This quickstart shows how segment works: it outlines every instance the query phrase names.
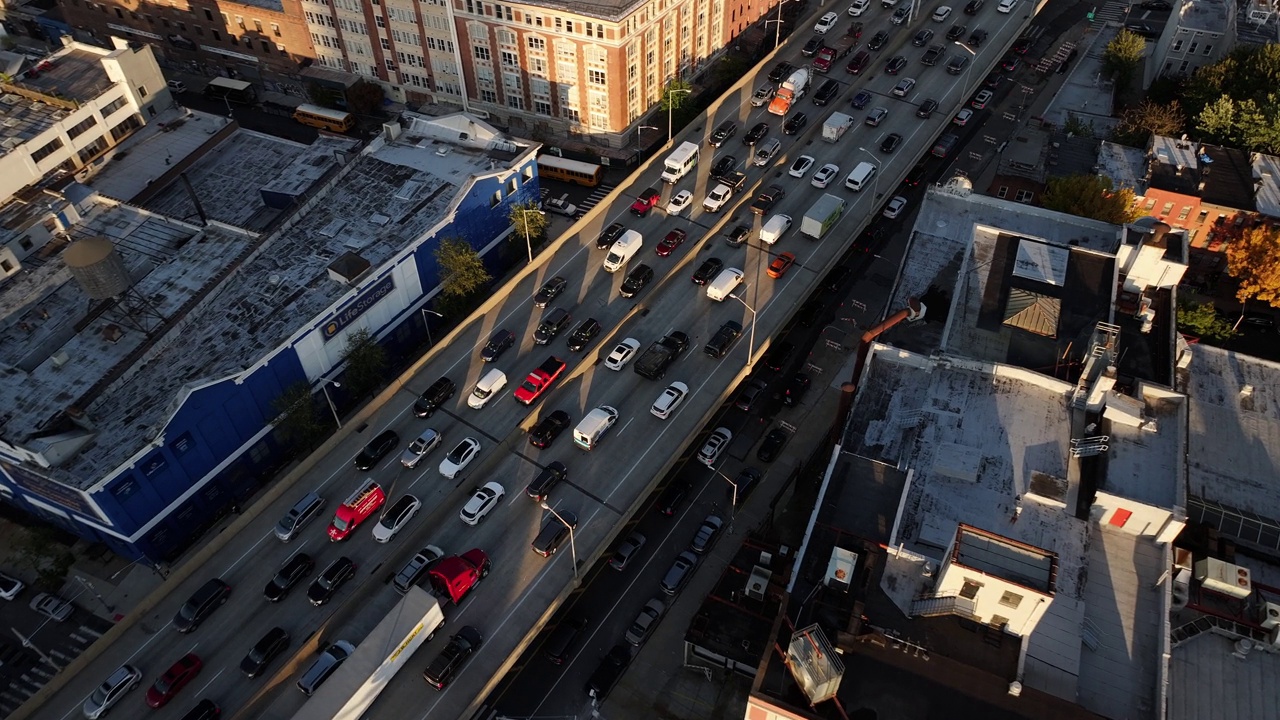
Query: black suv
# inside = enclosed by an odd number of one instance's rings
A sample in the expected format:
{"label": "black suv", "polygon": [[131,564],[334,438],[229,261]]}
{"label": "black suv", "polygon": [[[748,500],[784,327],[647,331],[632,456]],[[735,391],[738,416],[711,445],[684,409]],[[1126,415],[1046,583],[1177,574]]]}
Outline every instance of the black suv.
{"label": "black suv", "polygon": [[571,421],[570,415],[562,410],[556,410],[540,420],[530,432],[529,441],[534,447],[546,448],[567,428]]}
{"label": "black suv", "polygon": [[621,223],[615,222],[606,227],[598,236],[596,240],[596,245],[597,249],[608,249],[620,237],[625,230],[625,226]]}
{"label": "black suv", "polygon": [[547,499],[552,488],[567,478],[567,467],[558,460],[547,465],[537,477],[526,486],[526,495],[536,502],[541,502]]}
{"label": "black suv", "polygon": [[712,167],[709,175],[713,178],[723,177],[732,172],[736,169],[738,163],[737,159],[731,156],[725,155],[720,158]]}
{"label": "black suv", "polygon": [[603,701],[625,671],[631,660],[633,651],[629,645],[619,644],[612,648],[589,678],[584,688],[587,695],[592,698],[598,703]]}
{"label": "black suv", "polygon": [[711,134],[709,141],[712,146],[719,147],[736,133],[737,129],[737,124],[732,120],[726,120],[716,127]]}
{"label": "black suv", "polygon": [[840,92],[840,84],[830,79],[826,79],[819,87],[815,93],[813,101],[816,106],[825,106]]}
{"label": "black suv", "polygon": [[[567,286],[567,280],[560,276],[555,276],[544,282],[534,297],[534,306],[540,308],[544,308],[553,300],[562,293]],[[612,231],[615,226],[619,229],[617,231],[619,235],[624,228],[620,224],[616,223],[608,228],[601,234],[601,238]],[[609,243],[599,247],[607,247],[613,243],[611,239]]]}
{"label": "black suv", "polygon": [[508,349],[514,346],[515,336],[512,331],[505,329],[498,329],[493,334],[488,342],[482,350],[481,355],[482,362],[493,362]]}
{"label": "black suv", "polygon": [[718,258],[710,257],[703,261],[701,265],[696,269],[692,276],[692,283],[699,285],[704,285],[718,275],[723,268],[723,261]]}
{"label": "black suv", "polygon": [[780,83],[789,76],[795,69],[793,65],[784,61],[776,64],[771,70],[768,76],[769,81],[776,83]]}
{"label": "black suv", "polygon": [[290,589],[313,571],[314,567],[314,561],[310,556],[304,553],[297,553],[288,559],[277,574],[266,586],[264,590],[264,597],[271,602],[278,602],[284,598]]}
{"label": "black suv", "polygon": [[385,430],[370,441],[354,459],[354,464],[357,469],[363,471],[371,470],[378,462],[399,444],[399,437],[394,431]]}
{"label": "black suv", "polygon": [[747,225],[739,225],[726,233],[726,242],[731,246],[738,247],[744,244],[751,234],[751,227]]}
{"label": "black suv", "polygon": [[786,342],[776,342],[770,345],[768,350],[762,358],[761,362],[763,366],[776,372],[781,370],[783,366],[789,358],[794,349],[793,344]]}
{"label": "black suv", "polygon": [[423,392],[415,402],[413,408],[415,416],[419,418],[429,418],[445,402],[449,400],[456,392],[456,384],[447,377],[441,377],[430,386],[427,390]]}
{"label": "black suv", "polygon": [[579,638],[585,631],[588,625],[588,619],[579,615],[564,620],[559,624],[548,638],[545,651],[547,658],[556,665],[563,665],[568,659]]}
{"label": "black suv", "polygon": [[621,285],[619,292],[622,298],[630,298],[635,296],[647,286],[654,276],[654,272],[652,268],[646,264],[640,264],[630,270]]}
{"label": "black suv", "polygon": [[919,185],[924,179],[927,173],[926,164],[922,161],[913,166],[905,177],[902,184],[906,186],[914,187]]}
{"label": "black suv", "polygon": [[427,683],[438,690],[445,688],[452,677],[482,643],[482,634],[473,626],[464,626],[451,638],[446,646],[441,652],[428,666],[424,672],[423,676]]}
{"label": "black suv", "polygon": [[735,321],[726,321],[717,331],[704,347],[705,354],[716,359],[723,358],[737,338],[741,335],[743,328],[741,324]]}
{"label": "black suv", "polygon": [[566,327],[572,319],[569,312],[562,308],[555,308],[544,316],[534,333],[534,344],[546,345]]}
{"label": "black suv", "polygon": [[764,122],[760,122],[751,128],[744,136],[742,140],[743,144],[749,146],[754,146],[767,136],[769,129],[768,123]]}
{"label": "black suv", "polygon": [[189,633],[196,629],[212,612],[225,603],[231,592],[231,586],[220,579],[216,578],[208,581],[185,602],[173,619],[173,624],[180,633]]}
{"label": "black suv", "polygon": [[583,350],[601,331],[601,325],[595,318],[588,318],[580,323],[570,335],[567,339],[567,345],[570,350],[575,352]]}
{"label": "black suv", "polygon": [[886,31],[878,31],[871,39],[868,43],[868,50],[877,51],[884,47],[889,37],[889,33]]}
{"label": "black suv", "polygon": [[357,565],[347,556],[341,556],[330,564],[325,570],[308,588],[308,599],[314,606],[320,606],[328,602],[344,583],[353,576]]}
{"label": "black suv", "polygon": [[534,552],[544,557],[549,557],[554,554],[569,535],[571,528],[576,528],[577,522],[576,514],[566,510],[560,510],[557,515],[549,513],[543,527],[532,543],[532,548]]}
{"label": "black suv", "polygon": [[677,479],[672,481],[659,496],[655,505],[658,512],[668,517],[673,516],[691,489],[687,481]]}
{"label": "black suv", "polygon": [[262,673],[270,662],[286,649],[290,638],[288,632],[279,627],[272,627],[258,642],[243,659],[240,665],[240,669],[245,676],[252,679]]}

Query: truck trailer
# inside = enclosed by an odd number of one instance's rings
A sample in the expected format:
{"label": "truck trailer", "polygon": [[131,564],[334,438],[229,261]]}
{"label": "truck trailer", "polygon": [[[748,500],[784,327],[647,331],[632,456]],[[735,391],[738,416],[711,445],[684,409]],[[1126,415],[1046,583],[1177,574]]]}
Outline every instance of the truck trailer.
{"label": "truck trailer", "polygon": [[843,113],[836,112],[831,114],[824,123],[823,128],[822,136],[825,141],[832,143],[836,142],[854,125],[855,121],[853,117]]}
{"label": "truck trailer", "polygon": [[814,240],[820,240],[841,218],[846,207],[846,203],[842,198],[825,193],[805,214],[801,220],[800,233]]}

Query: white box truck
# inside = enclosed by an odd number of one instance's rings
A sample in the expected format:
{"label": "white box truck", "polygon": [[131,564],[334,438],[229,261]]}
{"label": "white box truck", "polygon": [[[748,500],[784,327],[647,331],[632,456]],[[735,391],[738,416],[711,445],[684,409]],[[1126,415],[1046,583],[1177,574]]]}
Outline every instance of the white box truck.
{"label": "white box truck", "polygon": [[800,229],[801,234],[813,240],[820,240],[838,222],[846,208],[846,203],[842,198],[829,194],[823,194],[805,214],[802,219]]}
{"label": "white box truck", "polygon": [[822,136],[825,141],[833,143],[838,141],[855,123],[854,118],[844,113],[834,112],[824,123]]}
{"label": "white box truck", "polygon": [[664,161],[664,168],[661,178],[664,183],[673,184],[683,177],[696,166],[699,155],[699,146],[691,142],[682,142]]}
{"label": "white box truck", "polygon": [[643,243],[642,234],[633,230],[627,230],[610,248],[603,264],[605,272],[613,273],[625,266],[628,261],[638,252]]}

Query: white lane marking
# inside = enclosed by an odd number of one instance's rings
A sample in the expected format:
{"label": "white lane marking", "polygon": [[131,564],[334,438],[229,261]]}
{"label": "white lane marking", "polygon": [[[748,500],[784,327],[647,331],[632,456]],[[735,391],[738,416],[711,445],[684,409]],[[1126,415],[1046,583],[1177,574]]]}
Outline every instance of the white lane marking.
{"label": "white lane marking", "polygon": [[208,688],[225,670],[225,667],[217,672],[207,683],[201,687],[199,691],[194,694],[198,696],[203,695]]}
{"label": "white lane marking", "polygon": [[629,419],[617,433],[616,436],[621,436],[629,426],[634,419],[634,417]]}
{"label": "white lane marking", "polygon": [[251,546],[227,567],[221,574],[221,576],[226,576],[248,555],[253,552],[269,537],[275,537],[270,533],[261,537]]}

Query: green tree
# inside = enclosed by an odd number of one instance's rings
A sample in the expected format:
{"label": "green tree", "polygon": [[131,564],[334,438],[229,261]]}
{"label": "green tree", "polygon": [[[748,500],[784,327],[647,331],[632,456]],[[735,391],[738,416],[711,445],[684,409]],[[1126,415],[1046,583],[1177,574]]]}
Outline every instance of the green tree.
{"label": "green tree", "polygon": [[369,116],[378,114],[385,98],[385,93],[381,85],[361,80],[348,88],[346,94],[348,106],[351,112],[358,115]]}
{"label": "green tree", "polygon": [[514,229],[511,237],[513,241],[527,242],[530,247],[539,246],[545,239],[545,235],[548,224],[548,220],[544,212],[539,209],[537,203],[533,201],[523,203],[513,204],[509,212],[509,219]]}
{"label": "green tree", "polygon": [[1133,76],[1140,64],[1145,50],[1145,39],[1134,33],[1122,29],[1112,41],[1107,44],[1104,50],[1102,72],[1114,81],[1117,96],[1124,96],[1131,86]]}
{"label": "green tree", "polygon": [[313,104],[331,108],[337,108],[342,96],[341,93],[334,89],[315,82],[308,82],[305,87],[309,98]]}
{"label": "green tree", "polygon": [[690,102],[692,91],[692,87],[690,83],[676,76],[668,81],[663,91],[659,106],[662,111],[679,110]]}
{"label": "green tree", "polygon": [[331,428],[328,421],[320,414],[320,409],[308,383],[303,380],[289,387],[273,401],[272,405],[278,414],[276,421],[276,428],[282,440],[295,448],[308,448],[317,443]]}
{"label": "green tree", "polygon": [[1243,149],[1273,153],[1280,152],[1280,96],[1276,93],[1280,85],[1280,45],[1271,44],[1263,46],[1241,45],[1217,63],[1199,68],[1187,83],[1184,98],[1188,116],[1194,119],[1194,134],[1200,139],[1239,147]]}
{"label": "green tree", "polygon": [[455,238],[443,238],[435,252],[435,257],[441,273],[441,293],[446,296],[463,298],[482,288],[491,278],[484,265],[483,260],[475,249],[464,240]]}
{"label": "green tree", "polygon": [[1177,314],[1177,326],[1179,331],[1207,340],[1221,342],[1231,338],[1234,334],[1232,324],[1218,315],[1212,303],[1199,303],[1187,300],[1179,300]]}
{"label": "green tree", "polygon": [[372,336],[368,330],[362,328],[350,334],[347,339],[343,357],[346,367],[344,374],[344,381],[350,394],[354,397],[361,397],[382,385],[387,363],[385,350]]}
{"label": "green tree", "polygon": [[1135,196],[1132,189],[1124,187],[1115,189],[1111,179],[1103,176],[1085,174],[1070,176],[1050,177],[1041,203],[1048,209],[1116,224],[1127,224],[1142,215],[1134,205]]}
{"label": "green tree", "polygon": [[1112,134],[1112,141],[1122,144],[1145,149],[1152,135],[1176,136],[1182,133],[1185,127],[1186,119],[1180,103],[1176,100],[1166,103],[1158,103],[1145,100],[1137,106],[1124,111]]}
{"label": "green tree", "polygon": [[1078,137],[1087,138],[1094,138],[1095,132],[1092,123],[1071,114],[1064,124],[1063,129],[1067,134]]}
{"label": "green tree", "polygon": [[1228,274],[1237,281],[1237,298],[1242,304],[1252,299],[1268,303],[1274,307],[1280,307],[1280,231],[1262,226],[1257,226],[1243,229],[1228,241],[1226,250]]}

